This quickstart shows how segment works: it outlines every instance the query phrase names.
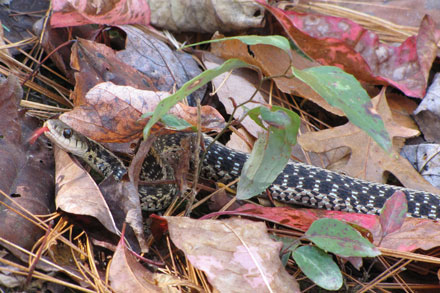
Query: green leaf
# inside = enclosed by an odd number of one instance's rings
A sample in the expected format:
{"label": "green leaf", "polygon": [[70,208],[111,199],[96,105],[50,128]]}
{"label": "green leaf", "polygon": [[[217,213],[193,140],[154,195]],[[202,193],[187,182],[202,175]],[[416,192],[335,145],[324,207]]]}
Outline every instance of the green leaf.
{"label": "green leaf", "polygon": [[275,235],[269,235],[271,239],[272,239],[278,242],[282,242],[283,243],[283,247],[280,251],[280,256],[283,266],[286,266],[289,258],[290,258],[290,256],[293,252],[300,244],[301,243],[298,239],[294,239],[290,237],[282,237]]}
{"label": "green leaf", "polygon": [[336,290],[340,289],[343,283],[342,273],[337,265],[329,255],[319,248],[312,246],[301,246],[292,253],[292,257],[306,276],[319,286],[327,290]]}
{"label": "green leaf", "polygon": [[390,152],[392,144],[388,133],[385,128],[384,123],[381,118],[374,110],[369,96],[356,79],[351,75],[337,67],[329,66],[321,66],[300,70],[292,67],[293,74],[299,79],[308,85],[321,96],[331,105],[340,108],[346,115],[351,122],[363,130],[379,144],[385,151]]}
{"label": "green leaf", "polygon": [[[196,77],[187,82],[175,93],[159,102],[154,112],[143,131],[143,135],[145,140],[148,135],[152,126],[160,120],[162,116],[166,114],[176,103],[182,100],[187,96],[201,87],[210,81],[214,78],[223,73],[227,72],[236,68],[244,67],[257,68],[249,64],[238,59],[229,59],[220,66],[203,72]],[[144,114],[142,117],[144,118]]]}
{"label": "green leaf", "polygon": [[171,114],[164,114],[166,115],[162,116],[161,120],[167,127],[168,128],[175,130],[182,130],[187,129],[193,127],[192,125],[183,119]]}
{"label": "green leaf", "polygon": [[349,225],[335,219],[324,218],[314,221],[304,236],[304,237],[310,240],[323,250],[328,251],[343,257],[350,257],[354,256],[361,257],[373,257],[380,255],[380,251],[371,243],[366,239],[362,237],[360,233]]}
{"label": "green leaf", "polygon": [[243,167],[239,183],[237,189],[237,199],[248,199],[262,193],[277,177],[283,170],[289,159],[292,145],[296,144],[296,138],[300,120],[297,114],[291,111],[278,106],[272,106],[271,110],[261,106],[256,111],[255,108],[250,116],[254,119],[260,120],[255,114],[260,113],[261,117],[269,124],[268,134],[262,134],[258,139],[254,145],[253,151]]}
{"label": "green leaf", "polygon": [[249,35],[247,36],[241,36],[227,37],[223,38],[204,41],[184,46],[183,48],[199,45],[205,44],[225,41],[230,40],[239,40],[244,43],[248,45],[255,45],[260,44],[271,45],[279,48],[283,50],[290,55],[290,43],[288,39],[282,36],[277,35],[269,36]]}

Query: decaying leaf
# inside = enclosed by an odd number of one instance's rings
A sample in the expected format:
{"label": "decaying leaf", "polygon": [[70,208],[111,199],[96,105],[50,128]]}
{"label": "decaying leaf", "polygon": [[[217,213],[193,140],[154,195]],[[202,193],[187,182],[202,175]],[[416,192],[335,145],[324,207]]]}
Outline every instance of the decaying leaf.
{"label": "decaying leaf", "polygon": [[96,218],[107,230],[117,235],[118,233],[115,223],[107,205],[98,187],[89,174],[74,161],[71,158],[66,152],[55,146],[56,176],[56,206],[63,211],[71,214],[89,216]]}
{"label": "decaying leaf", "polygon": [[89,90],[99,83],[106,82],[111,82],[118,85],[127,85],[139,89],[156,91],[155,81],[131,66],[121,61],[114,50],[105,45],[87,40],[80,39],[72,46],[71,61],[71,66],[75,71],[75,78],[76,84],[73,92],[71,98],[76,106],[87,104],[86,96]]}
{"label": "decaying leaf", "polygon": [[369,181],[378,182],[385,182],[385,172],[388,171],[398,178],[404,186],[414,189],[421,190],[426,190],[439,195],[439,191],[424,180],[414,169],[408,161],[399,156],[399,151],[403,144],[402,138],[408,138],[418,135],[418,130],[402,126],[395,121],[392,116],[385,97],[383,92],[372,100],[376,110],[382,118],[385,124],[386,129],[393,139],[393,150],[390,154],[386,153],[377,145],[373,142],[371,138],[362,131],[350,123],[337,127],[313,133],[307,133],[300,136],[298,140],[302,147],[307,150],[320,153],[343,147],[350,147],[351,155],[347,163],[341,170],[346,174]]}
{"label": "decaying leaf", "polygon": [[215,220],[194,220],[189,218],[175,217],[166,217],[171,238],[176,246],[184,251],[190,262],[196,267],[204,271],[212,285],[221,292],[299,292],[298,284],[285,270],[278,256],[282,243],[275,242],[268,237],[264,223],[257,223],[241,219],[230,219],[221,221]]}
{"label": "decaying leaf", "polygon": [[401,152],[401,156],[405,158],[412,164],[415,169],[419,171],[422,176],[435,187],[440,188],[440,179],[438,175],[440,172],[440,158],[439,154],[440,146],[439,144],[421,143],[423,144],[410,145],[406,145],[402,148]]}
{"label": "decaying leaf", "polygon": [[151,23],[159,28],[175,31],[186,31],[208,33],[212,33],[216,31],[228,32],[229,31],[240,30],[253,27],[260,27],[264,24],[263,19],[264,14],[260,7],[255,2],[246,0],[200,1],[190,0],[192,1],[173,0],[169,1],[149,1],[151,12]]}
{"label": "decaying leaf", "polygon": [[273,14],[281,24],[291,39],[305,52],[311,57],[322,64],[339,66],[345,71],[352,74],[361,80],[375,84],[390,84],[403,91],[406,95],[420,98],[424,96],[430,68],[437,51],[437,43],[440,39],[440,31],[436,30],[434,22],[429,16],[425,16],[421,23],[418,35],[410,37],[398,47],[380,43],[378,36],[368,31],[349,19],[313,14],[303,14],[292,11],[287,11],[268,5],[262,0],[256,0]]}
{"label": "decaying leaf", "polygon": [[[403,26],[408,30],[416,30],[424,16],[428,14],[434,19],[440,19],[440,7],[437,6],[438,3],[430,0],[420,0],[416,1],[410,0],[389,0],[385,2],[381,0],[362,1],[342,2],[332,2],[330,3],[326,0],[314,0],[312,4],[309,0],[298,0],[299,5],[305,4],[307,11],[314,10],[312,6],[319,9],[323,3],[327,4],[333,8],[340,7],[341,9],[341,13],[351,13],[350,9],[354,13],[365,14],[365,18],[375,18],[380,19],[384,26],[392,30],[394,27]],[[436,27],[440,30],[440,23],[436,23]],[[404,29],[401,33],[404,34],[408,32]],[[372,20],[373,23],[377,24],[376,20]],[[394,33],[391,37],[395,37]]]}
{"label": "decaying leaf", "polygon": [[[125,49],[117,52],[116,55],[122,62],[131,66],[151,78],[154,83],[154,87],[159,91],[170,92],[177,90],[186,82],[197,76],[202,72],[192,55],[185,52],[170,49],[167,44],[147,33],[141,28],[133,26],[119,26],[127,34],[126,39]],[[190,106],[196,106],[196,99],[202,100],[204,96],[207,86],[204,86],[187,97]]]}
{"label": "decaying leaf", "polygon": [[[141,90],[127,86],[119,86],[109,82],[96,85],[88,92],[85,98],[87,103],[77,107],[71,111],[60,116],[61,120],[86,136],[100,142],[129,142],[142,136],[142,131],[145,126],[147,120],[139,120],[143,113],[153,112],[160,101],[170,94],[166,92],[157,92]],[[202,114],[202,130],[220,130],[224,120],[220,114],[215,109],[210,106],[203,106],[201,110]],[[193,125],[197,125],[197,108],[187,106],[180,103],[170,110],[170,114],[174,115],[185,120]],[[158,126],[157,130],[163,127]]]}
{"label": "decaying leaf", "polygon": [[140,264],[132,254],[128,250],[124,243],[124,239],[121,239],[114,254],[108,270],[108,274],[111,287],[117,292],[163,292],[155,283],[154,278],[154,274]]}
{"label": "decaying leaf", "polygon": [[437,131],[440,127],[440,105],[439,107],[440,99],[439,100],[440,92],[440,74],[436,73],[428,90],[424,98],[417,108],[414,112],[414,117],[421,131],[424,135],[426,141],[440,143],[440,133]]}
{"label": "decaying leaf", "polygon": [[[37,141],[32,145],[26,142],[32,131],[37,127],[38,123],[35,119],[25,116],[25,112],[18,107],[23,93],[17,77],[11,74],[8,79],[0,78],[0,114],[2,118],[0,122],[0,191],[10,196],[18,204],[34,215],[45,215],[50,213],[54,210],[53,205],[54,175],[53,170],[54,166],[52,153],[47,147],[47,142],[43,138]],[[17,214],[1,203],[0,208],[0,237],[8,240],[30,251],[37,240],[44,235],[44,231],[27,219]],[[26,214],[15,204],[0,193],[0,201],[13,208]],[[9,248],[15,255],[22,256],[20,252],[15,249]]]}
{"label": "decaying leaf", "polygon": [[[440,246],[440,222],[424,219],[406,218],[402,226],[396,231],[385,236],[380,243],[380,246],[383,247],[400,251],[406,251],[410,252],[419,249],[428,250]],[[374,231],[375,239],[380,239],[380,231]]]}
{"label": "decaying leaf", "polygon": [[51,4],[54,11],[51,18],[51,25],[54,27],[62,27],[75,26],[87,24],[103,24],[107,25],[116,24],[136,24],[149,25],[150,15],[148,4],[146,1],[138,0],[101,1],[92,1],[82,0],[78,1],[62,0],[56,0]]}

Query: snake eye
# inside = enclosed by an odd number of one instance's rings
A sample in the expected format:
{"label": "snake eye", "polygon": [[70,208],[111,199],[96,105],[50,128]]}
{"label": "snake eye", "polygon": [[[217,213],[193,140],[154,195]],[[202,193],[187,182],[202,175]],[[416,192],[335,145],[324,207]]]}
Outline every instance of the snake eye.
{"label": "snake eye", "polygon": [[63,134],[64,138],[69,139],[72,135],[73,134],[71,129],[69,128],[67,128],[63,130]]}

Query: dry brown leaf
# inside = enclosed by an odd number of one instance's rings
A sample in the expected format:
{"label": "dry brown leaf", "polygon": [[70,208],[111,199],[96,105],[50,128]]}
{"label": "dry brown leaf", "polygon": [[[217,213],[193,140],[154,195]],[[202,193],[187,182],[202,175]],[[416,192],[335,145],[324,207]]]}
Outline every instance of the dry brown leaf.
{"label": "dry brown leaf", "polygon": [[66,152],[55,146],[56,176],[56,207],[69,214],[89,216],[96,218],[107,230],[117,235],[119,234],[112,216],[108,207],[97,185],[87,172],[74,161]]}
{"label": "dry brown leaf", "polygon": [[[73,109],[72,111],[62,114],[59,118],[64,122],[91,139],[101,142],[129,142],[142,136],[142,131],[146,124],[146,119],[138,121],[143,113],[153,112],[160,101],[170,95],[168,92],[158,92],[141,90],[128,86],[119,86],[109,82],[98,84],[89,91],[84,99],[86,103]],[[201,117],[202,131],[213,130],[220,131],[224,125],[224,120],[218,111],[210,106],[202,106],[201,111]],[[197,125],[197,108],[178,103],[171,109],[169,113],[185,120],[192,125]],[[162,130],[163,126],[159,125],[152,129],[154,131]]]}
{"label": "dry brown leaf", "polygon": [[165,217],[168,222],[170,236],[176,246],[184,251],[190,262],[197,268],[204,271],[212,285],[221,292],[299,292],[299,288],[294,278],[287,273],[280,260],[279,254],[282,244],[274,241],[268,236],[265,224],[261,222],[254,222],[242,219],[212,220],[197,220],[179,217]]}
{"label": "dry brown leaf", "polygon": [[118,245],[108,269],[109,280],[112,288],[117,292],[125,293],[128,292],[165,292],[158,287],[155,283],[154,276],[151,272],[140,264],[133,255],[129,252],[124,244],[123,240],[121,240]]}
{"label": "dry brown leaf", "polygon": [[[292,64],[296,69],[302,69],[319,66],[320,64],[306,59],[294,51],[290,52],[294,56],[291,63],[289,57],[286,52],[276,47],[267,45],[254,45],[248,46],[237,39],[222,42],[211,44],[211,52],[225,59],[238,58],[250,64],[258,66],[263,72],[267,76],[291,75],[289,68]],[[303,82],[296,78],[278,77],[274,77],[273,79],[280,90],[289,94],[296,94],[317,104],[328,111],[341,116],[345,114],[339,109],[331,106],[319,95]]]}
{"label": "dry brown leaf", "polygon": [[[250,99],[254,94],[259,83],[256,73],[248,69],[235,69],[231,74],[225,73],[218,76],[212,80],[216,92],[219,99],[225,107],[227,113],[230,114],[234,111],[234,104],[238,105]],[[238,108],[235,113],[234,118],[239,119],[243,117],[245,113],[244,107],[251,109],[258,107],[262,104],[266,104],[265,95],[260,91],[258,91],[253,98],[251,103],[248,103],[243,107]],[[221,65],[224,61],[224,60],[210,53],[204,53],[202,60],[207,69],[211,69]],[[264,131],[261,127],[254,122],[248,115],[241,123],[248,132],[255,137],[258,137],[258,133]],[[233,99],[234,103],[230,100]]]}
{"label": "dry brown leaf", "polygon": [[232,133],[230,138],[226,145],[228,147],[235,150],[247,153],[251,153],[252,149],[243,139],[247,140],[247,141],[253,145],[254,141],[255,141],[255,137],[252,137],[245,129],[241,128],[237,130],[240,135],[238,135],[234,132]]}
{"label": "dry brown leaf", "polygon": [[[22,97],[22,90],[17,77],[11,74],[8,79],[0,78],[0,114],[2,118],[0,122],[0,190],[13,198],[15,202],[34,215],[44,215],[53,212],[54,165],[52,152],[47,147],[47,142],[43,137],[32,144],[27,143],[26,139],[30,137],[33,130],[38,127],[38,120],[26,116],[24,110],[20,110],[18,106]],[[0,237],[8,240],[26,249],[31,250],[37,239],[44,235],[44,231],[29,220],[19,215],[4,205],[0,203]],[[18,206],[0,194],[0,201],[17,210],[23,212]],[[8,248],[16,255],[22,257],[22,253],[16,249]]]}
{"label": "dry brown leaf", "polygon": [[149,1],[151,12],[151,22],[154,26],[174,31],[184,31],[208,33],[212,33],[216,31],[224,31],[222,32],[241,30],[253,27],[261,27],[263,23],[264,10],[253,1],[243,0],[229,0],[215,1],[205,0],[201,1],[197,0],[186,1],[178,0],[172,0],[170,1]]}
{"label": "dry brown leaf", "polygon": [[[440,246],[440,222],[424,219],[406,218],[402,226],[395,232],[388,234],[381,240],[380,245],[382,247],[402,251],[414,251],[418,249],[428,250]],[[376,230],[371,230],[374,234],[376,244],[380,238],[380,230],[378,226]]]}
{"label": "dry brown leaf", "polygon": [[[191,55],[182,51],[171,50],[166,43],[145,32],[144,27],[124,26],[119,26],[127,35],[125,49],[117,52],[116,55],[121,61],[131,66],[151,78],[157,90],[167,92],[173,92],[173,90],[177,90],[186,82],[197,76],[202,72],[197,63]],[[207,85],[205,85],[187,97],[190,106],[196,106],[196,99],[202,100],[205,94]]]}
{"label": "dry brown leaf", "polygon": [[300,136],[298,141],[304,149],[320,153],[343,147],[348,147],[351,151],[351,156],[347,163],[341,170],[348,175],[369,181],[378,182],[386,182],[385,173],[387,171],[393,174],[406,187],[418,190],[425,190],[440,195],[440,191],[435,188],[431,185],[412,167],[410,163],[399,155],[400,150],[404,143],[403,139],[416,136],[420,133],[418,130],[400,125],[394,119],[388,106],[384,92],[383,90],[379,95],[372,100],[376,110],[384,121],[386,128],[393,140],[393,149],[390,155],[385,152],[363,131],[350,123],[337,127],[313,133],[307,133]]}
{"label": "dry brown leaf", "polygon": [[[111,175],[103,181],[98,188],[95,182],[87,172],[74,160],[65,152],[59,148],[55,148],[56,174],[56,206],[61,210],[75,217],[76,223],[89,223],[84,228],[90,233],[100,239],[106,239],[114,245],[124,223],[128,223],[133,230],[127,228],[126,237],[133,248],[137,250],[139,248],[144,252],[148,251],[144,238],[141,209],[137,190],[128,181],[116,182]],[[104,233],[100,226],[94,223],[95,219],[114,235]],[[91,220],[85,217],[94,217]]]}
{"label": "dry brown leaf", "polygon": [[76,70],[75,75],[76,84],[74,91],[70,96],[76,106],[88,103],[85,97],[91,88],[102,82],[111,82],[118,85],[127,85],[138,89],[151,90],[156,90],[155,81],[151,79],[147,76],[121,61],[116,55],[115,51],[106,45],[83,39],[79,39],[72,47],[71,60],[71,67]]}

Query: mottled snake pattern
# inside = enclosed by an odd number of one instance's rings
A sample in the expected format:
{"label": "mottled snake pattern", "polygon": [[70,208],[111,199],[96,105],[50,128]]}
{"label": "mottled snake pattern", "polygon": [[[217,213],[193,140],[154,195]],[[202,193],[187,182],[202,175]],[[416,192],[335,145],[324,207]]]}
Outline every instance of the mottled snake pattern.
{"label": "mottled snake pattern", "polygon": [[[440,219],[440,196],[431,193],[395,186],[370,182],[354,178],[320,168],[301,163],[289,161],[283,171],[268,189],[273,199],[286,203],[322,209],[371,214],[378,214],[386,201],[395,191],[400,190],[405,193],[408,201],[408,216],[421,218]],[[119,181],[126,172],[124,165],[117,157],[97,143],[76,132],[59,120],[53,119],[44,123],[48,128],[46,135],[50,140],[68,152],[80,157],[94,168],[105,176],[114,175]],[[178,133],[158,137],[144,161],[140,179],[145,181],[174,180],[173,162],[178,163],[181,158],[183,139],[190,142],[189,152],[194,149],[196,135],[191,133]],[[226,184],[239,177],[243,166],[249,155],[231,149],[215,141],[206,151],[201,167],[201,177]],[[139,190],[142,208],[149,211],[165,209],[178,192],[175,184],[164,184],[160,186],[140,186]],[[208,146],[213,142],[211,138],[204,136],[204,145]],[[193,166],[194,155],[189,165]]]}

